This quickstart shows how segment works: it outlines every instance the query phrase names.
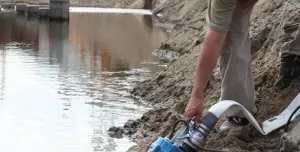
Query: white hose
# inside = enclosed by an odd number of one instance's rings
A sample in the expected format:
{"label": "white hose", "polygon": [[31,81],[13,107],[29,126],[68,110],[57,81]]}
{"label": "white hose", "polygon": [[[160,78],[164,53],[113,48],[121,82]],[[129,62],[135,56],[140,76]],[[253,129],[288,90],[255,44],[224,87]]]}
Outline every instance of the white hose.
{"label": "white hose", "polygon": [[[292,113],[300,104],[300,94],[298,94],[298,95],[283,112],[279,115],[269,119],[263,122],[263,126],[262,129],[256,120],[251,113],[240,104],[234,101],[228,100],[221,101],[211,107],[208,111],[212,113],[219,119],[221,115],[228,110],[232,108],[240,108],[249,121],[261,134],[266,135],[277,129],[281,127],[287,123],[289,117]],[[300,111],[293,116],[292,120],[298,115],[300,114]]]}

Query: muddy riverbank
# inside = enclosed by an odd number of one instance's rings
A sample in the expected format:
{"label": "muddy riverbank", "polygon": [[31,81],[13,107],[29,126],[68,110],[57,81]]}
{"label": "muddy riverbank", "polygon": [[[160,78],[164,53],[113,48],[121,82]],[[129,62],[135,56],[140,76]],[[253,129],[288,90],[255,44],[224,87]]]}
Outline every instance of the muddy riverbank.
{"label": "muddy riverbank", "polygon": [[[119,132],[124,133],[139,144],[129,149],[130,152],[145,151],[148,145],[152,143],[158,136],[166,136],[169,132],[172,125],[176,120],[181,119],[191,91],[198,57],[202,42],[206,32],[206,19],[207,3],[196,0],[158,0],[154,2],[154,10],[161,9],[161,17],[157,19],[160,23],[168,23],[172,29],[169,29],[171,35],[164,43],[162,48],[179,53],[180,57],[176,60],[172,61],[165,70],[156,74],[151,78],[137,85],[130,93],[152,104],[154,108],[146,113],[139,120],[130,120],[120,129],[114,129]],[[257,99],[256,106],[258,110],[255,116],[260,123],[269,118],[279,114],[299,92],[300,86],[296,81],[291,87],[282,90],[277,90],[273,87],[274,83],[277,79],[279,70],[279,52],[283,43],[292,39],[295,34],[295,31],[284,32],[284,26],[300,22],[300,5],[297,1],[291,0],[280,0],[274,1],[260,0],[256,5],[253,11],[251,22],[251,32],[252,50],[253,60],[252,64],[255,83],[255,89],[257,93]],[[219,133],[217,128],[223,120],[221,119],[217,125],[215,130],[210,136],[207,147],[220,149],[226,148],[232,151],[279,151],[281,131],[276,131],[268,136],[264,136],[258,133],[251,125],[228,133]],[[71,0],[71,5],[76,6],[117,7],[124,8],[141,8],[143,4],[143,0],[123,0],[109,1],[99,0],[95,1],[89,0]],[[206,90],[205,107],[207,109],[211,107],[219,98],[220,94],[220,75],[218,66]]]}
{"label": "muddy riverbank", "polygon": [[[127,151],[143,151],[159,136],[167,136],[175,120],[181,119],[191,91],[198,57],[201,46],[206,30],[206,25],[205,18],[207,7],[207,3],[200,3],[196,0],[182,1],[178,0],[164,1],[155,4],[155,9],[163,8],[159,21],[173,24],[174,28],[170,30],[171,34],[170,38],[164,43],[168,45],[168,50],[174,51],[180,54],[179,59],[172,61],[165,70],[155,75],[150,79],[143,82],[136,86],[132,91],[134,95],[140,97],[154,105],[154,109],[146,113],[138,120],[131,120],[127,122],[123,128],[125,133],[139,144]],[[296,31],[285,32],[284,27],[291,24],[294,24],[300,21],[300,4],[292,0],[282,0],[274,1],[260,0],[254,8],[251,20],[251,33],[253,64],[252,63],[257,99],[256,106],[258,110],[255,116],[259,123],[282,112],[286,107],[295,97],[299,93],[300,87],[296,80],[292,86],[283,90],[278,90],[273,86],[278,77],[279,67],[279,52],[283,43],[292,39]],[[210,137],[206,147],[219,149],[226,148],[232,151],[279,151],[280,147],[280,137],[283,132],[277,131],[267,136],[264,136],[258,133],[251,125],[228,133],[219,133],[218,128],[223,119],[218,122],[215,132],[210,135]],[[220,75],[218,66],[206,90],[205,107],[207,109],[211,107],[219,98],[220,94]]]}

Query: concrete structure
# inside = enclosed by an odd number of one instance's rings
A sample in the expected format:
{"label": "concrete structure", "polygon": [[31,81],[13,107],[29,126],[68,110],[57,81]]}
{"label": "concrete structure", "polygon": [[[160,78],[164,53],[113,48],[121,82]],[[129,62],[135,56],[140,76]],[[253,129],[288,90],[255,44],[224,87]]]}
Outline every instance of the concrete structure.
{"label": "concrete structure", "polygon": [[39,8],[39,17],[44,18],[48,18],[49,16],[50,8],[48,7],[43,7]]}
{"label": "concrete structure", "polygon": [[14,10],[15,8],[15,4],[13,3],[1,3],[1,7],[4,9],[9,10]]}
{"label": "concrete structure", "polygon": [[68,20],[69,18],[69,10],[70,4],[69,0],[50,0],[50,8],[49,17],[50,19],[61,20]]}
{"label": "concrete structure", "polygon": [[37,5],[27,5],[27,15],[38,15],[39,13],[39,7],[41,6]]}
{"label": "concrete structure", "polygon": [[27,11],[27,4],[25,3],[17,3],[16,6],[16,12],[21,14],[25,14]]}
{"label": "concrete structure", "polygon": [[[26,14],[30,16],[35,16],[39,15],[42,19],[43,18],[49,17],[50,19],[59,20],[69,20],[69,14],[70,0],[49,0],[50,2],[50,7],[47,2],[41,5],[28,5],[25,3],[17,3],[15,6],[15,3],[4,2],[0,0],[2,8],[2,9],[7,10],[14,10],[19,14]],[[0,10],[1,12],[1,8]]]}

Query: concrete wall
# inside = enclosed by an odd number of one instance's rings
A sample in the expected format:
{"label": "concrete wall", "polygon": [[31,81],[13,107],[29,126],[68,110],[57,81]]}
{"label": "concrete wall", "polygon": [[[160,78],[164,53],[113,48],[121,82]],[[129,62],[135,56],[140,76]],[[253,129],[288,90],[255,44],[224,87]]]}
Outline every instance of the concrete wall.
{"label": "concrete wall", "polygon": [[50,9],[49,7],[42,7],[40,8],[39,9],[39,16],[43,18],[48,18],[49,17],[49,13]]}
{"label": "concrete wall", "polygon": [[52,19],[68,20],[69,18],[69,13],[70,1],[68,0],[50,0],[50,5],[49,18]]}
{"label": "concrete wall", "polygon": [[18,13],[25,14],[27,11],[27,4],[25,3],[20,3],[16,4],[16,12]]}
{"label": "concrete wall", "polygon": [[4,9],[11,10],[15,9],[15,4],[13,3],[1,3],[1,7]]}
{"label": "concrete wall", "polygon": [[38,15],[39,13],[39,7],[41,6],[37,5],[27,5],[27,14],[30,15]]}
{"label": "concrete wall", "polygon": [[21,14],[34,15],[38,15],[43,18],[48,17],[51,19],[60,20],[69,20],[69,14],[70,0],[47,0],[50,2],[48,6],[48,4],[41,4],[37,5],[33,4],[21,3],[19,1],[16,3],[7,3],[9,2],[4,3],[0,0],[0,4],[1,4],[3,9],[11,10],[15,10],[17,13]]}

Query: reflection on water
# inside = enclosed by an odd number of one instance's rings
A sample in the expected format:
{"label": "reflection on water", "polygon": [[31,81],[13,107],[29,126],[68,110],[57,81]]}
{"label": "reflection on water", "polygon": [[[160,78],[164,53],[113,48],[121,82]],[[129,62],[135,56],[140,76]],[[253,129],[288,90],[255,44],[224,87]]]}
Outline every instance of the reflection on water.
{"label": "reflection on water", "polygon": [[129,118],[134,119],[139,117],[148,108],[141,103],[132,99],[128,91],[136,82],[141,81],[150,76],[152,72],[161,70],[160,64],[157,59],[151,56],[151,52],[166,38],[165,34],[157,28],[152,26],[152,21],[149,17],[126,14],[104,14],[70,13],[70,22],[50,22],[22,16],[16,16],[11,13],[0,14],[0,123],[0,143],[1,151],[18,152],[38,152],[42,151],[53,152],[81,152],[124,151],[133,144],[127,138],[117,139],[110,138],[107,134],[109,126],[122,126]]}

